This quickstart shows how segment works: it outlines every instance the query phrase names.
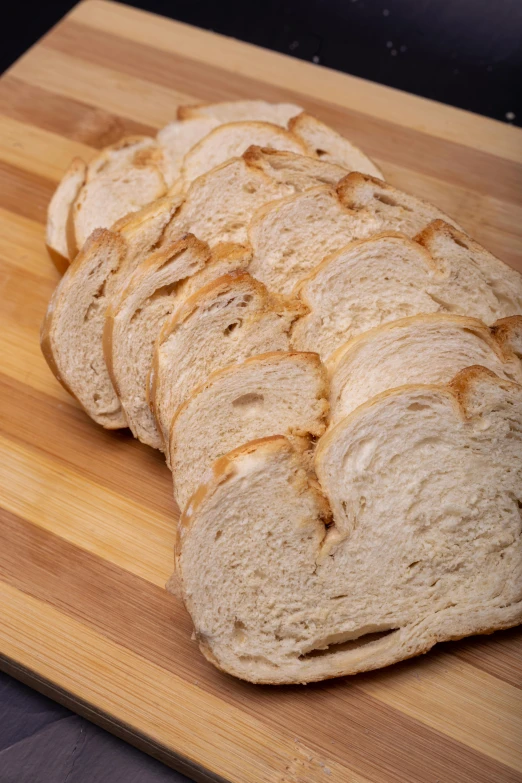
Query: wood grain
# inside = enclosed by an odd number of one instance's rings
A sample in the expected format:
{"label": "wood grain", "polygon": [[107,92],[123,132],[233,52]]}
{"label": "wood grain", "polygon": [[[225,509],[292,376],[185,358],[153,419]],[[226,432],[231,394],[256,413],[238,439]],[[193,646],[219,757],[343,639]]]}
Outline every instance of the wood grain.
{"label": "wood grain", "polygon": [[276,783],[436,783],[502,783],[522,780],[522,636],[518,630],[441,646],[429,655],[382,672],[308,687],[257,688],[220,674],[199,655],[184,606],[162,588],[172,569],[174,509],[170,476],[159,455],[122,433],[104,432],[94,426],[51,376],[38,349],[39,324],[58,276],[43,248],[45,211],[53,189],[74,154],[90,159],[98,149],[128,133],[149,133],[174,118],[177,104],[251,96],[299,102],[345,133],[379,161],[391,182],[439,204],[495,253],[522,270],[522,134],[517,129],[112,3],[93,0],[81,4],[0,81],[0,280],[3,304],[0,313],[0,657],[4,668],[199,780]]}

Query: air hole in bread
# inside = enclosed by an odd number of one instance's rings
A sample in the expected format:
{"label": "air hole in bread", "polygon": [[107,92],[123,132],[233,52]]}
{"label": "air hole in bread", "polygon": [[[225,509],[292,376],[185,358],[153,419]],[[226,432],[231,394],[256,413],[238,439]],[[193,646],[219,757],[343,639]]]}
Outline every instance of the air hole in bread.
{"label": "air hole in bread", "polygon": [[215,535],[215,540],[218,540],[222,535],[223,530],[218,530]]}
{"label": "air hole in bread", "polygon": [[241,302],[240,301],[238,307],[246,307],[248,303],[252,300],[252,295],[250,294],[245,294]]}
{"label": "air hole in bread", "polygon": [[413,568],[417,565],[418,565],[420,561],[414,561],[408,565],[408,569],[412,569]]}
{"label": "air hole in bread", "polygon": [[346,594],[340,594],[342,595],[338,595],[330,597],[330,600],[338,600],[343,599],[348,597],[348,595]]}
{"label": "air hole in bread", "polygon": [[254,407],[258,407],[264,400],[264,395],[252,392],[251,393],[247,393],[233,400],[232,405],[235,408],[242,409]]}
{"label": "air hole in bread", "polygon": [[327,156],[327,151],[317,148],[315,151],[318,157],[320,158],[325,156],[326,154]]}
{"label": "air hole in bread", "polygon": [[465,249],[469,250],[469,247],[467,243],[461,239],[455,236],[453,236],[453,241],[459,246]]}
{"label": "air hole in bread", "polygon": [[240,642],[244,642],[246,638],[245,629],[246,631],[246,626],[241,621],[236,619],[234,623],[233,635],[236,640]]}
{"label": "air hole in bread", "polygon": [[390,628],[382,631],[369,633],[363,635],[355,639],[350,639],[346,641],[340,641],[324,645],[319,645],[312,650],[300,656],[300,660],[306,660],[312,658],[329,656],[337,654],[341,652],[347,652],[367,645],[374,644],[398,630],[397,628]]}
{"label": "air hole in bread", "polygon": [[244,192],[251,194],[253,194],[257,192],[258,188],[254,183],[246,183],[243,187]]}
{"label": "air hole in bread", "polygon": [[415,402],[408,405],[408,410],[413,411],[421,411],[426,409],[430,407],[429,404],[425,403],[417,402]]}
{"label": "air hole in bread", "polygon": [[242,322],[239,318],[238,320],[230,324],[226,327],[224,331],[224,335],[227,336],[231,335],[236,329],[237,327],[241,326]]}
{"label": "air hole in bread", "polygon": [[407,211],[412,212],[413,210],[409,207],[404,204],[400,204],[392,197],[386,194],[380,193],[374,193],[374,198],[384,204],[393,207],[401,207]]}

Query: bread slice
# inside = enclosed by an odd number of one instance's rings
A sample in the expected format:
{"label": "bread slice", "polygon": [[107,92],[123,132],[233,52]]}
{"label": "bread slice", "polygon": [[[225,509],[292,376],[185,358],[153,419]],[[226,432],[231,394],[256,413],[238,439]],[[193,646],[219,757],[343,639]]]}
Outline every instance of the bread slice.
{"label": "bread slice", "polygon": [[520,536],[520,506],[522,502],[522,386],[499,379],[483,368],[468,368],[446,386],[410,385],[381,395],[355,410],[319,441],[315,460],[321,484],[332,505],[335,523],[331,526],[326,502],[287,440],[280,437],[250,443],[215,462],[211,479],[193,497],[181,519],[181,551],[178,562],[185,602],[194,622],[197,638],[205,656],[222,670],[255,683],[303,683],[375,669],[425,652],[438,642],[513,626],[522,621],[522,540]]}
{"label": "bread slice", "polygon": [[348,173],[346,169],[339,165],[318,158],[286,151],[264,148],[253,145],[247,149],[242,156],[249,166],[260,170],[273,180],[292,187],[295,192],[301,192],[320,184],[335,185]]}
{"label": "bread slice", "polygon": [[272,151],[251,146],[241,157],[232,159],[196,179],[189,187],[184,203],[167,229],[166,235],[169,241],[187,232],[191,232],[212,246],[220,242],[246,243],[248,238],[247,227],[253,215],[259,207],[273,200],[315,187],[324,181],[337,182],[343,171],[338,167],[301,155],[285,151]]}
{"label": "bread slice", "polygon": [[164,322],[176,307],[178,290],[183,280],[204,268],[210,256],[209,247],[190,234],[182,239],[154,252],[138,266],[123,289],[117,292],[107,308],[104,332],[104,356],[113,385],[118,395],[129,426],[135,437],[155,448],[161,448],[161,441],[147,401],[146,386],[152,360],[154,344]]}
{"label": "bread slice", "polygon": [[164,177],[169,188],[173,186],[180,178],[183,159],[186,153],[205,136],[222,123],[214,117],[203,117],[172,122],[157,132],[157,140],[163,152],[165,161],[164,172]]}
{"label": "bread slice", "polygon": [[87,182],[101,175],[106,176],[132,167],[153,164],[157,165],[161,168],[163,158],[161,149],[156,140],[152,137],[141,135],[123,137],[117,142],[104,148],[99,154],[90,161],[87,170]]}
{"label": "bread slice", "polygon": [[[316,350],[325,361],[338,347],[355,336],[383,323],[414,314],[436,312],[442,307],[430,297],[430,290],[442,276],[442,271],[423,247],[416,242],[398,233],[387,232],[362,240],[353,241],[340,250],[328,256],[305,277],[300,281],[294,291],[307,307],[309,312],[295,324],[292,336],[292,345],[299,350]],[[467,303],[465,299],[461,304],[465,312]]]}
{"label": "bread slice", "polygon": [[357,211],[365,211],[378,219],[381,225],[381,230],[393,230],[402,232],[408,236],[413,237],[433,221],[439,219],[459,229],[459,225],[435,206],[419,198],[398,189],[378,178],[357,172],[352,172],[339,182],[337,188],[338,196],[346,208]]}
{"label": "bread slice", "polygon": [[290,120],[288,127],[290,131],[296,135],[305,143],[309,155],[317,156],[322,160],[342,167],[350,171],[355,171],[370,175],[384,180],[382,172],[360,149],[330,127],[306,112],[303,112]]}
{"label": "bread slice", "polygon": [[329,254],[339,250],[351,241],[387,231],[399,231],[411,237],[433,220],[444,216],[437,208],[398,190],[376,178],[358,173],[351,173],[342,179],[335,189],[324,187],[312,190],[265,205],[253,215],[249,228],[249,240],[253,249],[252,274],[264,282],[269,289],[287,294]]}
{"label": "bread slice", "polygon": [[166,225],[176,207],[176,199],[165,198],[120,221],[112,230],[95,230],[56,290],[49,305],[42,330],[42,349],[51,368],[60,381],[81,403],[90,416],[102,426],[113,429],[126,426],[127,422],[107,369],[103,348],[103,336],[106,312],[109,302],[142,259],[146,257],[160,240]]}
{"label": "bread slice", "polygon": [[473,365],[484,366],[501,378],[515,381],[522,385],[522,363],[511,348],[510,333],[515,338],[522,333],[522,316],[514,316],[501,326],[502,340],[495,339],[495,328],[491,329],[477,319],[456,315],[435,313],[430,315],[419,315],[394,321],[363,333],[335,351],[327,364],[331,382],[331,421],[335,423],[358,406],[384,391],[406,384],[425,383],[448,383],[460,370]]}
{"label": "bread slice", "polygon": [[256,356],[210,374],[204,383],[198,387],[178,410],[172,422],[169,450],[174,479],[175,497],[180,509],[184,508],[197,487],[204,482],[208,470],[218,457],[251,440],[277,434],[288,436],[298,451],[310,448],[312,438],[316,438],[324,433],[328,390],[326,373],[316,353],[275,352]]}
{"label": "bread slice", "polygon": [[85,181],[87,168],[85,163],[79,158],[75,158],[66,172],[52,197],[48,207],[46,230],[46,246],[50,256],[59,272],[63,274],[76,254],[77,250],[72,221],[72,207]]}
{"label": "bread slice", "polygon": [[90,237],[62,279],[54,293],[48,308],[41,332],[41,346],[43,354],[56,377],[69,392],[75,396],[93,420],[110,430],[126,426],[126,420],[108,374],[103,355],[102,342],[105,310],[113,289],[116,272],[123,262],[127,245],[121,236],[104,229],[97,229]]}
{"label": "bread slice", "polygon": [[469,303],[468,314],[472,314],[490,324],[501,318],[522,313],[522,275],[498,259],[459,229],[441,220],[435,220],[415,238],[426,249],[444,272],[445,284],[440,283],[437,294],[442,306],[453,312],[460,312],[452,296],[454,291],[458,291],[458,298],[465,296]]}
{"label": "bread slice", "polygon": [[239,273],[223,276],[198,291],[186,301],[164,325],[156,343],[152,367],[149,401],[167,450],[172,420],[178,408],[192,392],[214,371],[257,354],[273,351],[287,351],[289,347],[289,333],[291,325],[302,311],[300,307],[270,294],[263,285],[248,275]]}
{"label": "bread slice", "polygon": [[166,184],[159,168],[155,165],[144,165],[142,166],[124,167],[107,174],[100,174],[89,181],[82,187],[73,207],[73,219],[76,242],[80,249],[90,234],[97,228],[109,228],[117,221],[128,214],[139,210],[144,206],[166,194]]}
{"label": "bread slice", "polygon": [[197,143],[186,153],[183,161],[181,175],[185,183],[191,182],[198,177],[230,159],[241,155],[252,145],[280,150],[284,150],[304,155],[307,151],[305,145],[295,135],[275,124],[263,122],[246,121],[220,125]]}
{"label": "bread slice", "polygon": [[286,127],[291,118],[302,112],[302,108],[298,105],[287,103],[271,103],[261,100],[239,100],[227,102],[194,105],[180,106],[177,112],[179,120],[187,120],[197,118],[210,118],[216,120],[219,124],[250,120],[255,121],[269,122]]}

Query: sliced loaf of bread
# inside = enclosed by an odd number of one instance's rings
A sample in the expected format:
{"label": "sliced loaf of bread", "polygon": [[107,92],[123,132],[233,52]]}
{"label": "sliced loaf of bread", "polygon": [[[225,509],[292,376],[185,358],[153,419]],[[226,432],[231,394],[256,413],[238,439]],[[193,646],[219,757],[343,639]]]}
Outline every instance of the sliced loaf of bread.
{"label": "sliced loaf of bread", "polygon": [[48,208],[46,230],[46,247],[58,271],[63,274],[76,254],[77,249],[72,214],[72,207],[77,198],[79,193],[85,182],[87,169],[86,164],[79,158],[75,158],[66,172],[52,197]]}
{"label": "sliced loaf of bread", "polygon": [[321,187],[267,204],[254,214],[249,226],[249,240],[253,249],[252,274],[265,283],[269,289],[283,293],[290,293],[299,281],[303,278],[327,256],[355,239],[365,238],[384,231],[400,231],[411,237],[435,219],[446,217],[437,208],[398,190],[376,178],[352,172],[341,180],[336,188]]}
{"label": "sliced loaf of bread", "polygon": [[477,319],[456,315],[438,313],[427,315],[419,315],[394,321],[367,331],[351,340],[334,352],[327,364],[330,377],[331,422],[335,423],[360,405],[386,390],[407,384],[424,383],[448,383],[460,370],[473,365],[480,365],[489,369],[499,377],[522,384],[522,364],[510,345],[522,332],[522,316],[513,316],[505,320],[501,327],[502,337],[500,341],[495,338],[495,326],[491,329]]}
{"label": "sliced loaf of bread", "polygon": [[310,449],[311,438],[317,438],[324,432],[328,392],[326,373],[316,353],[276,352],[256,356],[239,363],[211,373],[203,384],[196,389],[178,410],[172,423],[169,450],[177,503],[182,510],[198,486],[204,482],[208,470],[218,457],[251,440],[277,434],[288,436],[298,450]]}
{"label": "sliced loaf of bread", "polygon": [[251,442],[215,462],[211,478],[194,495],[181,520],[181,551],[177,559],[184,599],[193,620],[199,645],[208,659],[223,670],[252,682],[301,683],[376,669],[427,651],[438,642],[509,627],[522,621],[522,541],[519,530],[522,499],[522,386],[502,380],[483,368],[464,369],[448,386],[410,385],[379,396],[354,411],[320,439],[315,458],[319,479],[335,513],[332,525],[327,502],[287,439],[280,437]]}
{"label": "sliced loaf of bread", "polygon": [[118,395],[129,426],[135,437],[155,448],[161,448],[161,441],[152,415],[147,402],[147,380],[151,365],[155,341],[163,324],[176,307],[177,293],[183,280],[204,268],[210,257],[209,247],[190,234],[184,238],[153,252],[136,269],[122,289],[115,294],[107,309],[104,331],[104,356],[113,385]]}
{"label": "sliced loaf of bread", "polygon": [[192,392],[214,371],[257,354],[289,349],[289,334],[292,323],[302,312],[299,305],[287,302],[269,293],[263,285],[246,273],[224,275],[198,291],[185,302],[164,325],[156,343],[151,373],[149,402],[154,413],[167,451],[172,420],[178,408]]}

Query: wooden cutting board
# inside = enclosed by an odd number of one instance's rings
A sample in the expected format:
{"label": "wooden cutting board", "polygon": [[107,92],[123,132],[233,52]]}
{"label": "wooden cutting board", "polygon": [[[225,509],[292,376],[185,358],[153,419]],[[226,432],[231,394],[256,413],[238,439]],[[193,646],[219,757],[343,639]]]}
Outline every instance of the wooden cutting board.
{"label": "wooden cutting board", "polygon": [[253,687],[220,674],[200,657],[185,609],[162,589],[171,572],[174,518],[170,476],[160,456],[121,433],[104,432],[92,424],[52,377],[39,351],[38,328],[58,276],[43,248],[45,206],[72,156],[92,157],[95,150],[127,133],[150,133],[172,119],[179,103],[252,97],[298,102],[343,132],[375,158],[391,182],[435,202],[466,227],[483,244],[520,269],[522,221],[522,133],[515,128],[115,4],[92,0],[80,5],[6,74],[0,84],[0,239],[2,295],[0,309],[0,650],[2,668],[199,780],[277,783],[437,783],[486,783],[522,780],[522,637],[516,630],[439,647],[429,655],[378,673],[306,687]]}

